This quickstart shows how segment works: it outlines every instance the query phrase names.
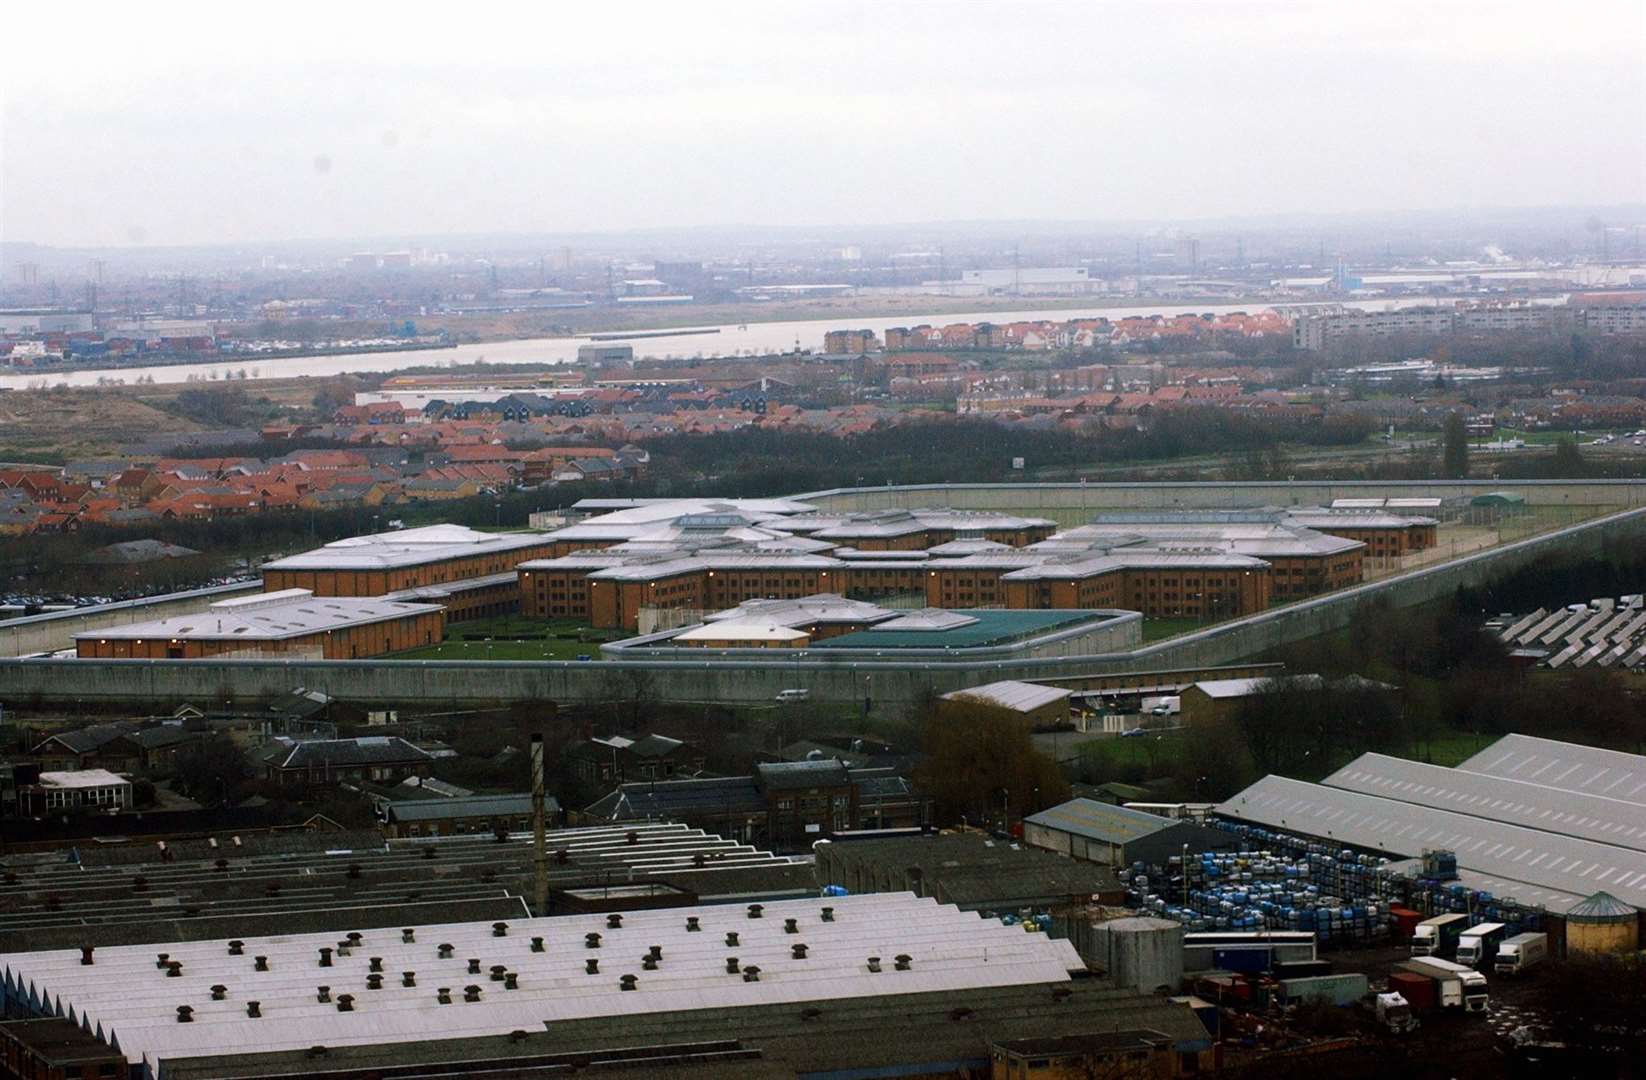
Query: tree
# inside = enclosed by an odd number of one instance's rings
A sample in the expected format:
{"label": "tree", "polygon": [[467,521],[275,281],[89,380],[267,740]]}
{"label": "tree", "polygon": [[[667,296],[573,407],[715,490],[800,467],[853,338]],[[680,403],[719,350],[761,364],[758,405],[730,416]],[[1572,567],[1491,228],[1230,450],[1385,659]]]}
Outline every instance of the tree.
{"label": "tree", "polygon": [[1555,477],[1565,479],[1587,476],[1588,466],[1574,438],[1564,437],[1556,442],[1551,468]]}
{"label": "tree", "polygon": [[1035,749],[1023,720],[1014,713],[976,698],[964,698],[934,701],[922,718],[922,744],[927,759],[916,769],[915,782],[920,791],[932,800],[937,822],[952,823],[963,819],[976,823],[994,819],[1004,811],[1013,820],[1068,799],[1071,789],[1053,761]]}
{"label": "tree", "polygon": [[235,792],[250,776],[250,766],[240,748],[228,736],[216,736],[177,756],[173,771],[175,787],[205,805],[225,805],[231,801]]}
{"label": "tree", "polygon": [[1444,477],[1451,479],[1459,479],[1467,477],[1469,473],[1469,447],[1466,428],[1461,413],[1454,411],[1447,415],[1444,423],[1443,434],[1442,471]]}

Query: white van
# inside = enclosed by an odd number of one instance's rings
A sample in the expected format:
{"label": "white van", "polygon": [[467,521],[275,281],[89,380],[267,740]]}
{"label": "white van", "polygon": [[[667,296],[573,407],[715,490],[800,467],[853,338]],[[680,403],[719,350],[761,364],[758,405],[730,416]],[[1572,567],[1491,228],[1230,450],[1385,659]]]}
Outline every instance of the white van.
{"label": "white van", "polygon": [[809,699],[809,689],[799,688],[781,690],[776,696],[775,701],[780,704],[798,703]]}

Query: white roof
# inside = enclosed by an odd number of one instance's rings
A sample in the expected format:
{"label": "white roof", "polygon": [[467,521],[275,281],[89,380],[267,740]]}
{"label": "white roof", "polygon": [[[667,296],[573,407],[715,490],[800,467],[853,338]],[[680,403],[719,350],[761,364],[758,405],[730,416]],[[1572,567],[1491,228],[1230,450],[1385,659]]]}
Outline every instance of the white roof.
{"label": "white roof", "polygon": [[980,699],[994,705],[1015,711],[1029,712],[1066,698],[1072,693],[1067,689],[1011,680],[1005,680],[941,695],[946,701],[967,698]]}
{"label": "white roof", "polygon": [[868,629],[884,631],[915,631],[948,630],[975,624],[979,621],[976,617],[942,609],[928,608],[910,611],[888,621],[877,624]]}
{"label": "white roof", "polygon": [[803,631],[767,622],[749,622],[725,621],[702,625],[685,631],[674,637],[673,641],[793,641],[805,639],[809,636]]}
{"label": "white roof", "polygon": [[417,528],[345,538],[312,550],[265,563],[264,569],[287,570],[372,570],[396,568],[546,545],[550,534],[539,532],[515,533],[487,533],[458,525],[443,524]]}
{"label": "white roof", "polygon": [[40,773],[40,782],[43,786],[61,788],[85,788],[115,786],[130,783],[127,779],[110,771],[102,769],[87,769],[64,771],[46,771]]}
{"label": "white roof", "polygon": [[443,610],[442,605],[360,597],[316,597],[307,589],[294,589],[259,594],[213,603],[207,611],[77,633],[74,640],[282,640]]}
{"label": "white roof", "polygon": [[824,593],[795,599],[749,599],[735,607],[706,615],[705,620],[710,623],[753,622],[771,625],[796,626],[820,622],[839,622],[858,623],[894,619],[896,613],[868,602],[847,599],[835,594]]}
{"label": "white roof", "polygon": [[[1064,982],[1084,967],[1071,944],[904,892],[769,902],[756,920],[740,904],[624,912],[621,928],[609,928],[604,914],[509,920],[505,937],[495,937],[490,923],[454,923],[415,927],[413,943],[403,942],[400,928],[365,930],[359,945],[320,968],[318,950],[345,938],[339,932],[246,938],[242,955],[230,955],[224,940],[97,948],[92,966],[82,966],[78,948],[4,956],[7,990],[112,1039],[132,1063],[220,1054],[390,1043],[505,1034],[567,1019],[868,997],[982,987]],[[370,958],[382,959],[382,989],[366,989]],[[494,964],[518,975],[515,991],[489,976]],[[662,956],[657,970],[644,970],[640,958],[655,944]],[[156,966],[160,952],[183,965],[177,978]],[[339,1013],[335,997],[352,994],[354,1011]],[[191,1024],[176,1021],[181,1004],[193,1009]],[[451,987],[453,1004],[437,1003],[440,987]],[[247,1017],[246,1001],[259,1001],[261,1018]],[[619,990],[623,975],[636,976],[634,991]],[[479,1002],[464,1002],[467,986],[479,987]],[[255,956],[267,956],[269,971],[254,971]],[[403,987],[400,972],[415,972],[415,986]],[[329,986],[332,1003],[318,1001],[319,985]],[[225,986],[225,1000],[212,1000],[210,987]],[[881,957],[881,972],[868,971],[868,957]],[[442,942],[453,946],[449,960],[437,957]],[[910,957],[909,970],[896,970],[898,955]],[[700,931],[686,930],[687,916],[699,919]],[[599,948],[586,947],[587,934],[599,934]],[[727,957],[737,957],[739,972],[727,972]],[[746,981],[743,971],[758,967],[758,981]],[[806,945],[805,959],[793,956],[793,945]],[[586,960],[598,960],[598,973],[586,973]],[[543,938],[543,952],[531,951],[533,937]],[[833,921],[822,921],[822,908],[832,908]],[[738,934],[738,945],[727,945],[727,932]],[[483,974],[470,974],[469,958]]]}
{"label": "white roof", "polygon": [[1511,733],[1459,765],[1459,770],[1536,784],[1646,806],[1646,756],[1625,753]]}

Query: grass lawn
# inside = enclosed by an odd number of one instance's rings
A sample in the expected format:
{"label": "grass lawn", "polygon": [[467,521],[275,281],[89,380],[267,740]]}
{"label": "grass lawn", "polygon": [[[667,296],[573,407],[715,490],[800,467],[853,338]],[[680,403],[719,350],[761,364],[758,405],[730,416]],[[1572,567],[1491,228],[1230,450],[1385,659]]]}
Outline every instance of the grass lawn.
{"label": "grass lawn", "polygon": [[446,640],[439,644],[390,654],[390,659],[433,660],[438,659],[535,661],[550,660],[575,660],[582,654],[599,661],[599,643],[620,636],[606,631],[597,631],[578,621],[565,619],[543,620],[511,615],[496,618],[461,622],[448,626]]}
{"label": "grass lawn", "polygon": [[1150,618],[1146,617],[1143,621],[1141,635],[1144,644],[1196,631],[1212,625],[1208,620],[1182,617],[1166,617]]}

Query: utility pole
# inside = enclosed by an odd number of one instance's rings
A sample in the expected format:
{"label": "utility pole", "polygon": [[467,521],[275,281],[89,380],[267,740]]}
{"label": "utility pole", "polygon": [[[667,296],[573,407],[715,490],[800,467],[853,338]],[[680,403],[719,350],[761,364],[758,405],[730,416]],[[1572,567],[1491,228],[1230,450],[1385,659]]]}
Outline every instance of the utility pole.
{"label": "utility pole", "polygon": [[534,916],[541,917],[547,914],[548,881],[548,871],[546,854],[545,793],[543,737],[541,733],[533,733],[530,738],[530,751],[532,775],[532,812],[534,836]]}

